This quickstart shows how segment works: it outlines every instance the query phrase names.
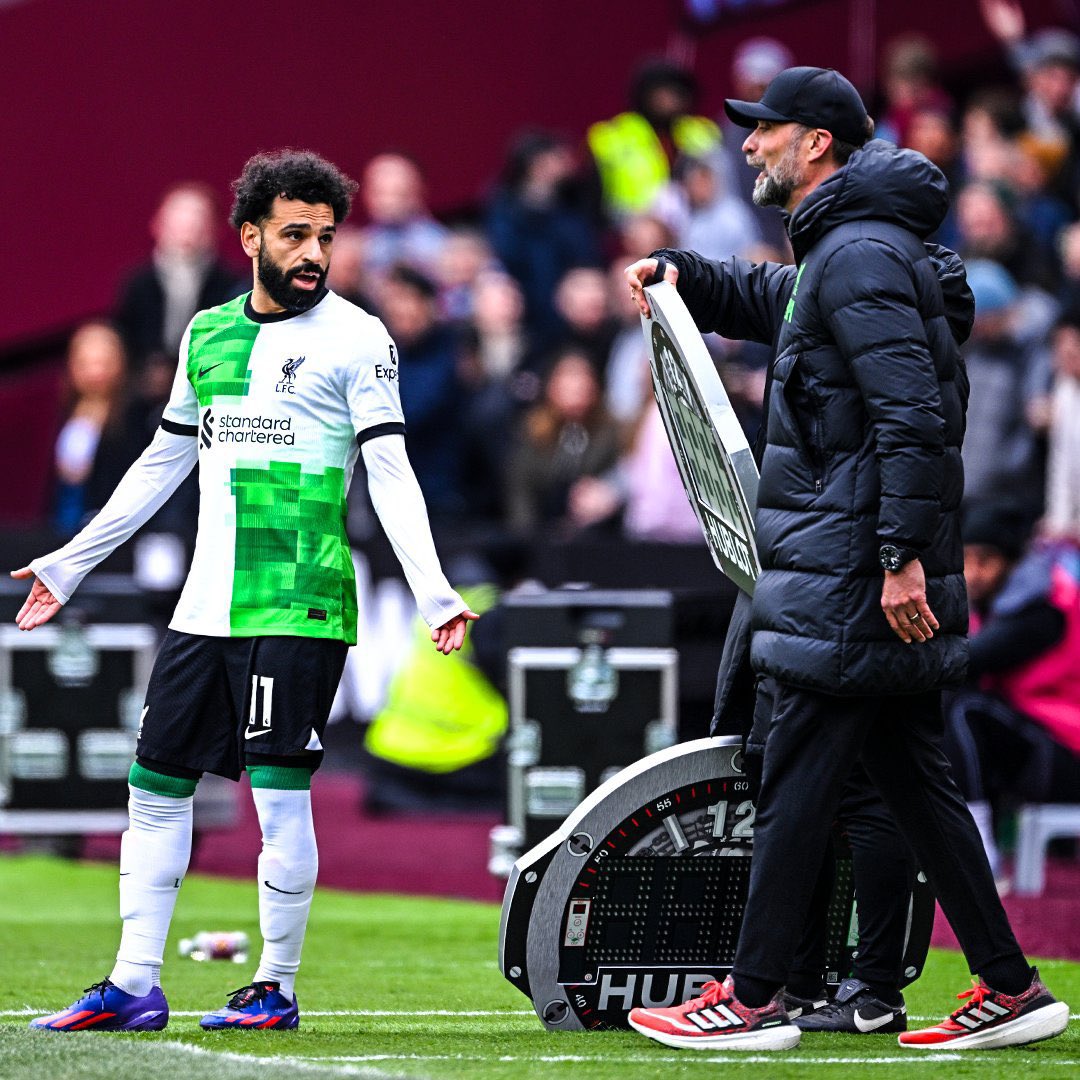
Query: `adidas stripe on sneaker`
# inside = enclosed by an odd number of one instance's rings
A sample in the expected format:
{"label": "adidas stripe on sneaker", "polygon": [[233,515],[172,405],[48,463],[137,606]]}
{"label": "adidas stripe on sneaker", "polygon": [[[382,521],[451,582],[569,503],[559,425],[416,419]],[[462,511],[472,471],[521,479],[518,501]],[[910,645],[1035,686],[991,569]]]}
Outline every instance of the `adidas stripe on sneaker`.
{"label": "adidas stripe on sneaker", "polygon": [[1011,996],[994,990],[981,982],[957,996],[965,1003],[937,1025],[900,1034],[898,1040],[902,1047],[917,1049],[992,1049],[1029,1044],[1058,1036],[1066,1029],[1069,1017],[1069,1006],[1055,999],[1042,982],[1036,969],[1029,988],[1017,996]]}
{"label": "adidas stripe on sneaker", "polygon": [[683,1049],[714,1049],[719,1046],[739,1050],[783,1050],[798,1045],[801,1034],[790,1022],[784,1009],[782,992],[777,994],[765,1007],[751,1008],[738,1001],[734,994],[733,981],[730,976],[722,983],[713,980],[706,984],[700,996],[679,1006],[655,1009],[634,1008],[628,1016],[632,1028],[649,1038],[668,1046]]}

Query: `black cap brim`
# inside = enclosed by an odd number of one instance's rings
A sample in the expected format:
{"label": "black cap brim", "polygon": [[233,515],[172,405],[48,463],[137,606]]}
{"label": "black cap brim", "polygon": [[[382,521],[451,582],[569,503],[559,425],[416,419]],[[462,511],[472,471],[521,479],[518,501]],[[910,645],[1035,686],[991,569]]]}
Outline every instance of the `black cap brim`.
{"label": "black cap brim", "polygon": [[724,104],[725,113],[732,122],[738,126],[745,128],[755,128],[758,122],[763,120],[775,123],[790,123],[792,118],[784,116],[759,102],[751,102],[732,99],[725,99]]}

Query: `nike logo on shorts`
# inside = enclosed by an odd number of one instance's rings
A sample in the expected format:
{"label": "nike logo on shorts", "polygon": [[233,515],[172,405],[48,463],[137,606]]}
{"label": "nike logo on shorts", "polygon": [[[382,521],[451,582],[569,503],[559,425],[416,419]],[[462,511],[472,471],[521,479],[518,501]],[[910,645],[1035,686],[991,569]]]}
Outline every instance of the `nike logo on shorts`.
{"label": "nike logo on shorts", "polygon": [[246,729],[244,734],[245,740],[249,740],[270,733],[271,729],[269,728],[263,728],[254,730],[250,729]]}
{"label": "nike logo on shorts", "polygon": [[212,365],[199,369],[197,377],[201,379],[219,366],[222,366],[223,362],[219,362]]}

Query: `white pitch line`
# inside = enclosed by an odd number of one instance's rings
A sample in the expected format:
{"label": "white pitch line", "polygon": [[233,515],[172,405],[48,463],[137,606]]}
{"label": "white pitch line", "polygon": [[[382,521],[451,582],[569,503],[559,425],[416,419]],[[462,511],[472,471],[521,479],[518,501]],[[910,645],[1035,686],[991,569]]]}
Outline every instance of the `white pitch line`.
{"label": "white pitch line", "polygon": [[[497,1056],[452,1054],[440,1055],[401,1054],[338,1055],[323,1057],[308,1056],[291,1059],[299,1062],[333,1062],[352,1063],[461,1061],[516,1064],[559,1063],[621,1065],[684,1064],[690,1061],[721,1064],[775,1063],[786,1058],[773,1054],[734,1053],[708,1055],[699,1052],[692,1057],[642,1055],[615,1057],[605,1054],[591,1055],[503,1055]],[[971,1059],[971,1051],[965,1052],[941,1052],[915,1053],[885,1057],[811,1057],[795,1056],[786,1059],[792,1064],[835,1065],[884,1065],[962,1061]],[[1039,1065],[1070,1067],[1080,1065],[1080,1060],[1040,1060]]]}
{"label": "white pitch line", "polygon": [[273,1067],[286,1068],[295,1072],[304,1072],[335,1076],[361,1077],[365,1080],[401,1080],[396,1074],[387,1073],[374,1068],[341,1063],[334,1059],[304,1059],[284,1055],[274,1056],[251,1055],[228,1051],[212,1050],[190,1044],[171,1041],[145,1044],[155,1049],[181,1052],[194,1056],[219,1060],[261,1068]]}

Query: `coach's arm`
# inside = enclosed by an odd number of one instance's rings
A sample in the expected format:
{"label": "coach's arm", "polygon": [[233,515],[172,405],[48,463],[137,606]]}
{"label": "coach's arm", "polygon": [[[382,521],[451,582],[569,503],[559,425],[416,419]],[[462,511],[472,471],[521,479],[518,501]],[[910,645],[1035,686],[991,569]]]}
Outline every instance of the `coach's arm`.
{"label": "coach's arm", "polygon": [[795,279],[796,267],[770,262],[754,263],[735,256],[721,261],[707,259],[695,252],[661,248],[648,258],[634,263],[625,272],[632,296],[643,315],[650,316],[650,310],[642,288],[651,283],[661,257],[668,263],[664,279],[675,286],[702,333],[715,332],[732,339],[753,341],[772,346]]}

